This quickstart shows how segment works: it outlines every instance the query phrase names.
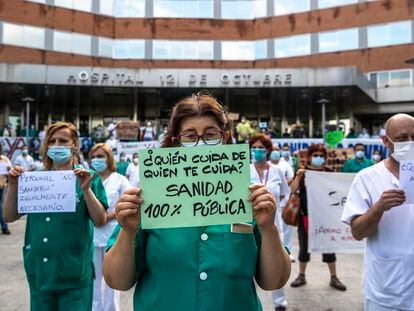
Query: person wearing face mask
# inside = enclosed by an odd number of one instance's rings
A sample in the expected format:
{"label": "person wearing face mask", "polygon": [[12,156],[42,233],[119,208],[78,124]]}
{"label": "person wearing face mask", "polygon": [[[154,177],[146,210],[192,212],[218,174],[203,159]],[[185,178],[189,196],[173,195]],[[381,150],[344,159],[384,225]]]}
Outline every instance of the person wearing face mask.
{"label": "person wearing face mask", "polygon": [[[327,172],[331,171],[328,167],[324,166],[327,155],[327,150],[323,144],[314,144],[309,147],[307,151],[307,166],[299,169],[298,170],[291,184],[291,189],[292,193],[299,193],[301,210],[298,222],[299,257],[298,255],[299,265],[299,274],[295,280],[291,284],[292,287],[299,287],[304,285],[307,283],[305,275],[307,263],[310,261],[310,254],[308,251],[308,221],[307,198],[305,179],[305,170],[323,171]],[[346,287],[338,278],[336,272],[336,257],[335,253],[331,253],[327,254],[322,254],[322,261],[327,263],[331,277],[330,282],[330,286],[341,291],[345,291]]]}
{"label": "person wearing face mask", "polygon": [[130,187],[128,180],[123,176],[116,172],[116,166],[111,147],[103,143],[98,143],[92,147],[89,153],[89,157],[92,168],[98,173],[102,180],[108,200],[109,207],[107,211],[107,222],[103,227],[94,227],[94,243],[95,247],[94,252],[95,274],[93,297],[93,311],[98,311],[111,310],[116,311],[120,310],[119,302],[120,296],[119,292],[112,289],[105,284],[104,287],[104,294],[102,291],[102,283],[103,279],[102,270],[102,265],[105,253],[105,249],[109,239],[117,224],[115,218],[114,207],[121,194]]}
{"label": "person wearing face mask", "polygon": [[353,159],[349,159],[345,162],[343,167],[342,168],[342,172],[351,173],[356,173],[362,170],[363,169],[373,165],[373,162],[365,157],[365,147],[362,143],[358,143],[354,146],[355,158]]}
{"label": "person wearing face mask", "polygon": [[[93,225],[102,227],[106,222],[106,211],[108,207],[106,195],[101,179],[95,172],[80,167],[77,152],[79,145],[79,139],[75,126],[70,123],[61,122],[50,125],[46,133],[41,152],[43,157],[44,171],[52,171],[73,170],[76,177],[76,211],[63,213],[31,213],[27,214],[25,237],[23,252],[24,266],[30,290],[30,303],[32,311],[72,310],[77,311],[81,310],[90,311],[92,307],[93,280],[94,276],[93,257]],[[23,215],[18,213],[17,207],[18,193],[18,182],[19,176],[26,171],[22,166],[15,166],[9,170],[9,188],[4,206],[3,215],[6,222],[14,222]]]}
{"label": "person wearing face mask", "polygon": [[116,172],[124,176],[126,176],[126,172],[128,167],[130,163],[127,160],[125,152],[121,152],[119,160],[120,159],[116,164]]}
{"label": "person wearing face mask", "polygon": [[35,166],[34,159],[28,152],[28,147],[26,146],[24,146],[20,155],[17,156],[15,160],[14,165],[23,167],[25,171],[33,171],[35,170]]}
{"label": "person wearing face mask", "polygon": [[414,205],[406,201],[406,196],[403,190],[399,189],[399,171],[401,161],[407,160],[414,161],[414,118],[406,114],[396,114],[385,123],[386,134],[381,139],[390,152],[390,156],[384,160],[358,173],[355,178],[349,192],[342,216],[342,221],[350,225],[353,237],[357,240],[365,239],[364,276],[365,311],[402,310],[414,310],[414,250],[413,246],[414,226]]}
{"label": "person wearing face mask", "polygon": [[[115,289],[128,290],[136,284],[134,296],[134,310],[146,311],[159,310],[235,310],[258,311],[262,309],[256,290],[254,279],[260,287],[269,290],[282,287],[290,276],[290,261],[287,253],[282,244],[277,228],[274,223],[276,201],[273,195],[264,185],[254,184],[249,187],[251,207],[254,211],[254,220],[250,223],[243,224],[246,231],[242,233],[229,224],[212,226],[143,230],[140,225],[140,209],[146,193],[136,188],[127,190],[121,197],[115,207],[116,217],[120,225],[114,232],[108,245],[109,249],[104,261],[104,274],[107,284]],[[173,107],[168,129],[162,147],[209,148],[213,151],[216,145],[231,143],[230,123],[225,110],[213,96],[199,93],[181,100]]]}
{"label": "person wearing face mask", "polygon": [[144,141],[151,141],[155,140],[155,130],[152,125],[150,121],[148,121],[146,125],[141,131],[141,140]]}
{"label": "person wearing face mask", "polygon": [[281,156],[280,162],[287,162],[292,168],[294,172],[296,172],[298,168],[298,161],[296,157],[295,156],[291,156],[291,149],[288,143],[284,143],[282,147]]}
{"label": "person wearing face mask", "polygon": [[382,157],[381,152],[380,150],[376,150],[373,152],[372,159],[373,163],[376,164],[377,164],[382,161]]}
{"label": "person wearing face mask", "polygon": [[128,166],[126,172],[126,176],[129,182],[132,187],[139,187],[139,160],[138,153],[134,153],[132,157],[132,161]]}
{"label": "person wearing face mask", "polygon": [[[10,229],[9,231],[8,225],[3,219],[2,213],[3,205],[3,200],[7,191],[7,174],[1,175],[0,173],[0,224],[2,232],[2,234],[8,235],[11,234]],[[5,166],[7,167],[11,167],[12,166],[11,162],[8,157],[3,154],[3,148],[1,143],[0,146],[0,163]]]}

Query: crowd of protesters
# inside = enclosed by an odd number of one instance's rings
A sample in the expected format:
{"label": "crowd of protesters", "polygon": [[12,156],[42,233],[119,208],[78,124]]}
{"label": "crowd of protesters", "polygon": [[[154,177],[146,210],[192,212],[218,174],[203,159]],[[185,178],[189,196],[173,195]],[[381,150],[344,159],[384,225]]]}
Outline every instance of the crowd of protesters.
{"label": "crowd of protesters", "polygon": [[[78,131],[71,123],[57,122],[37,133],[33,130],[29,135],[42,136],[42,145],[39,155],[33,159],[26,146],[12,162],[3,154],[0,143],[0,162],[7,163],[9,174],[0,176],[0,219],[2,234],[11,234],[7,224],[23,216],[17,213],[18,176],[29,171],[74,170],[77,180],[76,192],[77,196],[76,211],[73,215],[57,214],[28,214],[23,257],[30,293],[32,310],[119,310],[119,290],[127,290],[135,286],[134,310],[168,309],[197,310],[197,298],[206,301],[203,310],[261,310],[253,279],[263,289],[272,291],[274,309],[278,311],[287,310],[288,304],[283,289],[290,275],[290,265],[298,259],[299,274],[289,286],[296,288],[306,285],[306,268],[310,258],[308,243],[308,219],[305,170],[331,172],[327,164],[328,150],[323,144],[316,144],[303,151],[304,159],[292,153],[288,143],[281,146],[273,144],[268,130],[256,131],[243,116],[235,128],[236,134],[232,136],[231,123],[224,109],[214,97],[204,94],[194,94],[178,102],[173,110],[169,125],[158,134],[149,120],[139,131],[136,141],[152,141],[161,137],[161,147],[177,147],[239,143],[248,143],[251,151],[250,179],[253,186],[249,187],[255,213],[249,244],[239,244],[246,248],[231,258],[238,261],[237,270],[216,279],[228,257],[232,239],[226,239],[225,249],[215,248],[213,244],[203,259],[212,272],[206,287],[200,288],[196,282],[207,279],[207,274],[194,275],[201,256],[194,234],[200,234],[203,241],[208,238],[209,228],[144,230],[140,226],[139,208],[145,195],[139,190],[139,153],[133,153],[131,159],[124,153],[114,155],[110,139],[116,137],[116,121],[107,127],[97,126],[92,133],[95,144],[88,151],[87,162],[82,155]],[[342,220],[351,226],[354,237],[367,240],[366,253],[366,267],[375,262],[375,267],[367,270],[364,288],[366,297],[365,310],[414,310],[413,288],[414,252],[408,239],[413,232],[411,207],[405,210],[395,207],[406,204],[404,192],[398,189],[398,173],[399,161],[411,158],[406,151],[414,152],[414,119],[407,115],[397,115],[389,120],[380,135],[392,156],[384,160],[380,152],[376,150],[368,160],[364,144],[357,143],[353,148],[353,156],[342,165],[343,173],[358,173],[351,190]],[[283,222],[281,214],[292,193],[299,196],[301,210],[297,227],[299,250],[297,256],[291,253],[293,227]],[[329,284],[334,290],[346,291],[346,285],[342,283],[337,274],[335,253],[322,254],[322,261],[327,263],[330,274]],[[305,137],[303,126],[296,125],[288,137]],[[213,234],[224,234],[229,230],[227,225],[214,227]],[[397,270],[400,265],[408,273],[401,275]],[[12,135],[10,127],[5,127],[3,134]],[[163,256],[154,250],[161,250],[169,256]]]}

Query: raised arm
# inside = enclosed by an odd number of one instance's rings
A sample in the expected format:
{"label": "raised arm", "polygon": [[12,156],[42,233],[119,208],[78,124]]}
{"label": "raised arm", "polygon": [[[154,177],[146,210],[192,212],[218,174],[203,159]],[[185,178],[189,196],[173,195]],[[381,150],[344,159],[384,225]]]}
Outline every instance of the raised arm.
{"label": "raised arm", "polygon": [[21,166],[14,166],[9,170],[8,179],[8,188],[7,193],[3,207],[3,218],[5,222],[13,222],[22,216],[18,213],[18,204],[17,200],[18,188],[18,179],[20,175],[24,172],[24,168]]}

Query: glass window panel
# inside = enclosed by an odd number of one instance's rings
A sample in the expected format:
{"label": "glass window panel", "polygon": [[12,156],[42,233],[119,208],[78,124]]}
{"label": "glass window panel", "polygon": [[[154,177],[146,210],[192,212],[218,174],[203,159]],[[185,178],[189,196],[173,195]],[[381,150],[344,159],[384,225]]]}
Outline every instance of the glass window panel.
{"label": "glass window panel", "polygon": [[381,72],[383,73],[378,73],[378,87],[381,88],[388,87],[389,85],[389,77],[388,72]]}
{"label": "glass window panel", "polygon": [[113,56],[113,39],[101,37],[99,39],[99,55],[104,57],[108,57],[112,58]]}
{"label": "glass window panel", "polygon": [[238,47],[237,42],[226,41],[222,41],[221,45],[222,51],[221,55],[223,60],[237,60],[238,58],[237,54],[238,50]]}
{"label": "glass window panel", "polygon": [[253,19],[255,16],[255,1],[235,1],[236,3],[237,16],[235,17],[238,19]]}
{"label": "glass window panel", "polygon": [[113,0],[100,0],[99,5],[99,12],[102,14],[112,16],[113,14]]}
{"label": "glass window panel", "polygon": [[329,32],[325,32],[319,33],[319,52],[328,52],[348,50],[357,49],[358,47],[358,29],[353,27],[352,29],[348,29]]}
{"label": "glass window panel", "polygon": [[252,18],[257,18],[266,17],[267,15],[267,0],[256,0],[255,3],[254,17]]}
{"label": "glass window panel", "polygon": [[3,23],[3,43],[8,44],[17,45],[21,45],[24,40],[24,27],[20,25],[18,25],[7,23]]}
{"label": "glass window panel", "polygon": [[214,10],[213,1],[211,0],[200,0],[202,1],[198,1],[198,17],[201,18],[213,18],[214,16]]}
{"label": "glass window panel", "polygon": [[183,49],[182,55],[182,59],[196,60],[199,59],[199,52],[198,42],[196,41],[190,41],[186,42],[183,42],[182,45],[182,51]]}
{"label": "glass window panel", "polygon": [[310,0],[293,0],[295,1],[289,0],[274,0],[274,14],[277,15],[285,15],[293,13],[308,11],[310,10]]}
{"label": "glass window panel", "polygon": [[306,55],[310,54],[310,34],[303,34],[305,35],[300,35],[282,38],[275,39],[275,57],[278,58]]}
{"label": "glass window panel", "polygon": [[130,15],[129,8],[130,10],[130,0],[114,0],[114,13],[115,17],[129,17]]}
{"label": "glass window panel", "polygon": [[92,0],[73,0],[73,7],[75,10],[79,10],[89,12],[93,11],[92,10]]}
{"label": "glass window panel", "polygon": [[24,45],[30,47],[35,48],[44,49],[45,45],[45,29],[43,28],[28,26],[24,26]]}
{"label": "glass window panel", "polygon": [[128,57],[129,52],[128,49],[128,40],[115,40],[115,47],[114,51],[115,53],[114,57],[116,58],[123,59],[127,59]]}
{"label": "glass window panel", "polygon": [[90,55],[91,53],[91,36],[82,34],[74,33],[72,35],[72,52],[76,54],[81,54]]}
{"label": "glass window panel", "polygon": [[130,7],[130,17],[145,17],[145,0],[131,0]]}
{"label": "glass window panel", "polygon": [[223,19],[236,19],[237,17],[237,1],[222,1],[221,4],[221,14]]}
{"label": "glass window panel", "polygon": [[255,42],[255,59],[267,59],[267,40],[259,40]]}
{"label": "glass window panel", "polygon": [[46,0],[27,0],[31,2],[41,3],[45,4],[46,2]]}
{"label": "glass window panel", "polygon": [[411,21],[402,21],[400,22],[368,26],[368,47],[374,47],[392,45],[410,43],[411,39]]}
{"label": "glass window panel", "polygon": [[129,47],[128,52],[129,50],[128,54],[129,58],[134,59],[141,59],[145,58],[145,41],[143,40],[128,40]]}
{"label": "glass window panel", "polygon": [[154,59],[167,59],[168,57],[168,41],[164,40],[154,40],[153,43],[153,55]]}
{"label": "glass window panel", "polygon": [[410,71],[406,70],[407,71],[400,71],[390,72],[390,86],[400,87],[403,86],[410,86],[411,84]]}
{"label": "glass window panel", "polygon": [[346,5],[353,4],[358,2],[358,0],[319,0],[318,3],[318,7],[320,8],[324,8],[340,6]]}
{"label": "glass window panel", "polygon": [[223,41],[222,44],[222,59],[225,60],[254,60],[255,58],[255,42],[247,41],[231,42],[233,41]]}
{"label": "glass window panel", "polygon": [[71,9],[73,8],[73,0],[55,0],[54,3],[57,7],[58,6]]}
{"label": "glass window panel", "polygon": [[63,52],[71,53],[72,51],[72,37],[71,33],[58,31],[54,31],[53,36],[53,50]]}
{"label": "glass window panel", "polygon": [[213,45],[213,41],[198,41],[199,57],[199,59],[211,60],[214,59],[214,54],[213,49],[214,51]]}
{"label": "glass window panel", "polygon": [[182,43],[177,41],[169,41],[168,44],[168,59],[181,59],[183,58],[183,54]]}

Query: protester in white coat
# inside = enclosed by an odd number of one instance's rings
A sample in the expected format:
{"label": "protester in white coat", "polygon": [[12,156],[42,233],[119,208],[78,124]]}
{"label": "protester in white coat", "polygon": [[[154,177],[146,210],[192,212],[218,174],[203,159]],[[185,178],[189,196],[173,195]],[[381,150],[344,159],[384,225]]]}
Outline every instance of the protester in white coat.
{"label": "protester in white coat", "polygon": [[94,282],[93,305],[93,311],[115,311],[119,310],[119,292],[112,289],[105,284],[104,288],[106,292],[102,293],[102,284],[103,280],[102,269],[102,265],[105,254],[105,250],[109,239],[113,231],[117,225],[115,218],[114,207],[122,193],[130,187],[128,180],[123,176],[116,172],[116,166],[111,147],[103,143],[99,143],[91,148],[89,155],[91,162],[91,166],[100,176],[102,180],[107,196],[109,208],[107,211],[107,223],[103,226],[98,228],[94,227],[95,263],[96,276]]}
{"label": "protester in white coat", "polygon": [[351,225],[352,233],[355,239],[359,240],[366,239],[365,256],[364,290],[365,296],[365,311],[400,310],[414,310],[414,204],[407,202],[408,196],[401,188],[400,171],[399,172],[401,161],[408,160],[414,161],[414,118],[405,114],[397,114],[389,119],[386,124],[386,134],[382,138],[384,144],[391,152],[391,156],[375,165],[365,169],[358,173],[351,187],[342,216],[342,221]]}

